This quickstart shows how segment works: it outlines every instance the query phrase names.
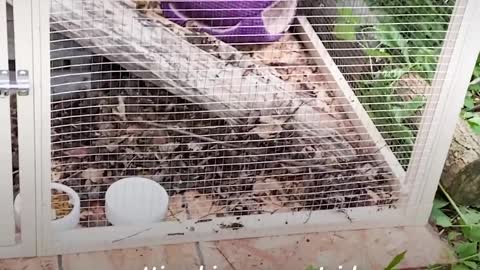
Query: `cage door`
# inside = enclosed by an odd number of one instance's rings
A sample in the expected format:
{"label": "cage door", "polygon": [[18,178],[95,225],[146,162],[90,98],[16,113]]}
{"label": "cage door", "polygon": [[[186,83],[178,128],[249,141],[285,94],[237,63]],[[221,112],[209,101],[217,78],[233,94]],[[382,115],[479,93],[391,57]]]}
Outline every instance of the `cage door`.
{"label": "cage door", "polygon": [[13,187],[12,148],[11,120],[10,96],[4,91],[2,91],[9,82],[8,51],[7,18],[7,5],[5,0],[0,0],[0,126],[0,141],[2,145],[0,147],[0,192],[3,194],[0,194],[0,216],[0,246],[10,246],[15,244],[15,226],[13,198]]}
{"label": "cage door", "polygon": [[29,257],[36,255],[36,195],[34,154],[35,150],[34,109],[32,90],[33,67],[32,56],[33,45],[32,40],[32,0],[0,0],[0,140],[2,144],[0,148],[0,206],[0,258]]}

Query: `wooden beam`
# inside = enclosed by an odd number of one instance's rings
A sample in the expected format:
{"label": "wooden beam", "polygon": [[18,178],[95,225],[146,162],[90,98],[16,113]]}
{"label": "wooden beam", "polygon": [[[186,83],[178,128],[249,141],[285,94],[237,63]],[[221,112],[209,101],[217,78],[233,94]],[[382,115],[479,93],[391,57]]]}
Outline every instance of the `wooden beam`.
{"label": "wooden beam", "polygon": [[327,81],[331,89],[335,89],[335,95],[345,101],[341,104],[346,114],[359,134],[362,136],[362,140],[366,142],[371,142],[375,145],[371,149],[378,149],[378,158],[384,160],[391,169],[396,178],[402,182],[405,177],[405,171],[387,144],[385,140],[375,125],[352,89],[322,43],[317,34],[313,28],[305,17],[301,16],[297,18],[298,22],[297,32],[312,56],[322,74],[327,74]]}

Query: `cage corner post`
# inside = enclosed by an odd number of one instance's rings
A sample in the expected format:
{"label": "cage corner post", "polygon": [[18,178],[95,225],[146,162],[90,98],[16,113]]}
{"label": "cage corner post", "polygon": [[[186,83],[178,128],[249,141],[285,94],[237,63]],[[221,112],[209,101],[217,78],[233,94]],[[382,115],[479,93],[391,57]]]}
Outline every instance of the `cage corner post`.
{"label": "cage corner post", "polygon": [[470,79],[479,51],[480,32],[478,28],[480,24],[480,18],[477,13],[480,9],[480,1],[458,0],[447,33],[446,43],[440,56],[439,63],[444,63],[438,67],[431,89],[439,89],[437,95],[432,95],[426,103],[426,115],[423,119],[420,128],[419,139],[416,143],[407,177],[407,182],[411,191],[408,203],[409,215],[415,225],[427,225],[433,203],[434,197],[439,184],[443,166],[446,160],[455,129],[468,87]]}
{"label": "cage corner post", "polygon": [[34,148],[35,150],[35,136],[34,103],[32,81],[33,54],[32,37],[33,33],[32,16],[33,12],[32,7],[33,0],[14,0],[13,5],[15,40],[15,51],[16,71],[22,70],[26,70],[30,73],[29,77],[30,91],[29,95],[17,95],[17,105],[18,137],[20,177],[20,188],[22,195],[22,204],[29,207],[22,207],[21,220],[22,220],[21,227],[23,240],[27,246],[26,248],[36,254],[36,196],[35,192],[36,182]]}
{"label": "cage corner post", "polygon": [[46,0],[44,4],[39,1],[32,1],[33,12],[32,13],[32,25],[36,28],[33,32],[33,78],[35,91],[33,93],[35,101],[34,107],[35,115],[35,131],[37,135],[35,137],[35,160],[37,180],[36,181],[36,208],[37,224],[36,228],[37,232],[36,239],[37,252],[38,256],[44,256],[51,255],[52,246],[55,245],[50,224],[51,214],[49,210],[51,207],[51,202],[48,196],[50,192],[51,175],[50,138],[50,37],[49,14],[51,2]]}

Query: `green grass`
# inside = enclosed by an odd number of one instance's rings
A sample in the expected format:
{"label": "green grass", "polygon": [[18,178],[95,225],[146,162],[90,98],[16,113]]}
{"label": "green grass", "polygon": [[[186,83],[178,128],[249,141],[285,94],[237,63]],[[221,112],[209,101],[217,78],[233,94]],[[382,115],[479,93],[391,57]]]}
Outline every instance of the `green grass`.
{"label": "green grass", "polygon": [[[352,41],[358,43],[372,63],[383,65],[379,70],[372,69],[367,79],[357,82],[356,92],[361,102],[401,163],[406,169],[409,163],[411,155],[417,134],[416,126],[410,122],[412,118],[425,105],[425,100],[420,94],[413,100],[407,100],[396,93],[395,85],[406,74],[414,73],[421,77],[427,82],[431,82],[436,70],[440,53],[447,28],[454,1],[436,0],[407,0],[409,7],[403,7],[406,3],[400,0],[387,0],[383,1],[365,0],[372,12],[377,15],[378,24],[367,24],[363,22],[361,16],[356,16],[351,8],[340,8],[334,31],[337,39]],[[418,6],[414,9],[410,6]]]}
{"label": "green grass", "polygon": [[442,186],[440,186],[440,191],[435,199],[432,211],[431,218],[434,224],[439,228],[441,237],[448,241],[455,250],[458,260],[457,264],[450,266],[433,266],[428,269],[443,270],[464,270],[469,269],[471,270],[480,269],[479,243],[480,241],[480,209],[472,207],[458,206]]}
{"label": "green grass", "polygon": [[480,135],[480,56],[479,56],[476,63],[467,95],[465,99],[465,104],[463,109],[462,114],[463,119],[467,122],[475,133]]}

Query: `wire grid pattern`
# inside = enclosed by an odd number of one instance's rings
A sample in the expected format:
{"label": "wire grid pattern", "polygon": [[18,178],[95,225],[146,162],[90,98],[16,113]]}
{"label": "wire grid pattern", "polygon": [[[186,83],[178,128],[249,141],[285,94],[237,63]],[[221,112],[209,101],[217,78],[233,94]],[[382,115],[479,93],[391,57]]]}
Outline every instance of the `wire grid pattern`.
{"label": "wire grid pattern", "polygon": [[[373,0],[319,1],[242,1],[235,9],[235,1],[218,1],[227,7],[197,0],[200,8],[191,1],[161,1],[171,6],[165,6],[155,1],[131,1],[52,0],[51,22],[52,148],[52,181],[66,184],[79,193],[81,200],[81,225],[88,227],[110,225],[104,216],[105,192],[112,183],[128,176],[142,176],[156,181],[166,189],[170,197],[168,220],[349,208],[374,205],[391,207],[406,194],[399,193],[400,184],[379,152],[379,147],[388,147],[406,168],[409,162],[425,99],[439,93],[430,87],[454,5],[454,1],[377,1]],[[302,33],[297,20],[290,21],[292,5],[297,16],[306,17],[369,114],[388,145],[378,146],[361,124],[341,89],[337,88],[313,52],[297,37]],[[264,31],[278,28],[266,24],[286,24],[290,26],[285,34],[276,37]],[[186,23],[168,13],[172,6],[189,19]],[[229,21],[248,21],[232,33]]]}

